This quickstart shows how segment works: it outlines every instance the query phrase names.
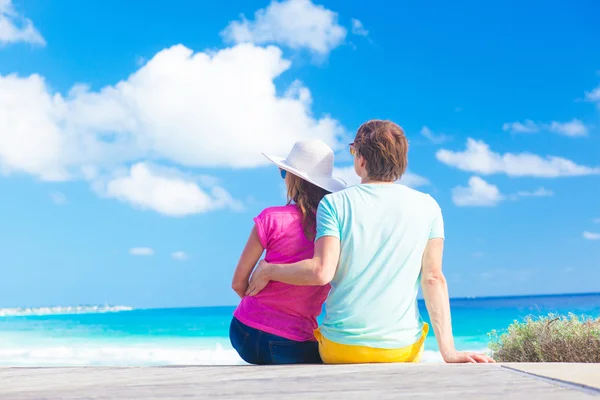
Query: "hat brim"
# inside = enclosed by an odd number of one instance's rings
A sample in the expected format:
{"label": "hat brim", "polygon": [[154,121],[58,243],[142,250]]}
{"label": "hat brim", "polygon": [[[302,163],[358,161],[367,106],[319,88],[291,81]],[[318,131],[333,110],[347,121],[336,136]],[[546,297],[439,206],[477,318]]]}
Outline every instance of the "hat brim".
{"label": "hat brim", "polygon": [[313,175],[299,170],[289,165],[285,158],[269,155],[262,153],[267,159],[279,167],[313,184],[330,192],[336,192],[347,188],[346,184],[334,177],[320,176]]}

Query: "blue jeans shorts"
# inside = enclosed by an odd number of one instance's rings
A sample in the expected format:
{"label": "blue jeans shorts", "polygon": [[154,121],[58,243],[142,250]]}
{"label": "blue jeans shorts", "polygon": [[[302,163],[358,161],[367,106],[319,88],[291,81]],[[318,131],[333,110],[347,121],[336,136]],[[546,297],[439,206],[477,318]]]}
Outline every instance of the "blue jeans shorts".
{"label": "blue jeans shorts", "polygon": [[318,343],[314,341],[298,342],[255,329],[244,324],[234,317],[231,322],[230,327],[230,339],[232,346],[244,361],[250,364],[263,365],[294,364],[321,364],[322,361],[319,354]]}

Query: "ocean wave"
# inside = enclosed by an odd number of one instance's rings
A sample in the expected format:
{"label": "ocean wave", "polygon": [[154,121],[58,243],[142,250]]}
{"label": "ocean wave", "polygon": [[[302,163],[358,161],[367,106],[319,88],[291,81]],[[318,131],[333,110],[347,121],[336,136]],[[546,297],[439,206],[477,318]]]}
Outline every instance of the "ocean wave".
{"label": "ocean wave", "polygon": [[[422,357],[421,362],[424,363],[444,363],[443,358],[440,352],[431,350],[425,350]],[[490,352],[489,348],[479,348],[481,349],[476,349],[464,350],[466,351],[470,351],[482,354],[487,354]]]}
{"label": "ocean wave", "polygon": [[103,313],[127,311],[133,310],[133,308],[128,306],[111,306],[105,305],[101,306],[95,305],[96,306],[81,305],[79,306],[64,306],[42,307],[20,308],[22,307],[12,308],[0,308],[0,317],[27,316],[59,315],[70,314],[84,314]]}
{"label": "ocean wave", "polygon": [[91,346],[87,345],[73,346],[66,345],[37,347],[0,347],[0,366],[32,366],[41,367],[64,366],[149,366],[176,365],[238,365],[245,364],[233,348],[219,344],[211,348],[201,348],[170,346],[117,346],[105,344],[100,346]]}
{"label": "ocean wave", "polygon": [[[0,346],[0,366],[32,366],[41,367],[64,366],[128,366],[205,365],[241,365],[246,364],[230,345],[218,343],[206,343],[195,346],[140,343],[115,345],[107,343],[95,343],[90,342],[74,345],[60,342],[50,346],[28,345],[10,345]],[[425,350],[421,363],[442,363],[443,359],[439,351]],[[480,353],[485,353],[489,349],[474,350]]]}
{"label": "ocean wave", "polygon": [[442,363],[443,361],[443,357],[442,357],[440,352],[438,351],[429,350],[425,350],[421,359],[422,364],[423,363]]}

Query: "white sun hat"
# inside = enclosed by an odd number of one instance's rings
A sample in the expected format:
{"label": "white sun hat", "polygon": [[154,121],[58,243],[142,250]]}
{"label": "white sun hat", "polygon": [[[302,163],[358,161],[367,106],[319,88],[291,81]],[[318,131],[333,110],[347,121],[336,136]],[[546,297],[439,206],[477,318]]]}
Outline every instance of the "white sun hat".
{"label": "white sun hat", "polygon": [[346,185],[344,181],[338,178],[333,177],[334,154],[332,149],[326,144],[320,140],[316,139],[309,139],[296,142],[286,158],[269,155],[262,153],[265,157],[275,164],[280,168],[330,192],[334,192],[345,189]]}

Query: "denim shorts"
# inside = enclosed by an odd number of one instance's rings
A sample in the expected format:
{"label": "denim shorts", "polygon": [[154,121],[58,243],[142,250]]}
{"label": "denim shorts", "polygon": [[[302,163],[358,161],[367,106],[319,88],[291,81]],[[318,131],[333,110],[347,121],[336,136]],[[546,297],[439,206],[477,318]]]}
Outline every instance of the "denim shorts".
{"label": "denim shorts", "polygon": [[318,343],[314,341],[298,342],[258,330],[241,323],[235,316],[230,323],[230,340],[233,347],[244,361],[250,364],[263,365],[294,364],[321,364],[322,362],[318,348]]}

